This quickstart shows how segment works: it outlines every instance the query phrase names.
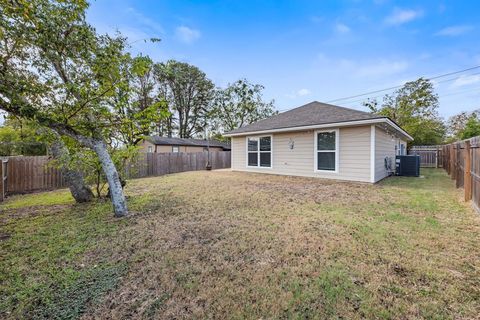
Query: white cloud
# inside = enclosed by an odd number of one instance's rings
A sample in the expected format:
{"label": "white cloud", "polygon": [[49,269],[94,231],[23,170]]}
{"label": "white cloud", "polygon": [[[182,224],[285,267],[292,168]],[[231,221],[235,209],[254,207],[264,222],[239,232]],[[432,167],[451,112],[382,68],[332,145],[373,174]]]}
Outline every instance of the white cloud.
{"label": "white cloud", "polygon": [[335,26],[336,33],[337,32],[343,34],[349,33],[351,29],[346,25],[342,23],[337,23]]}
{"label": "white cloud", "polygon": [[385,23],[389,25],[400,25],[414,20],[422,16],[423,14],[424,13],[420,10],[406,9],[395,8],[391,14],[387,17],[385,19]]}
{"label": "white cloud", "polygon": [[298,97],[299,96],[305,96],[311,94],[310,90],[306,89],[307,88],[303,88],[301,89],[297,92]]}
{"label": "white cloud", "polygon": [[480,82],[480,75],[465,75],[467,76],[462,76],[455,80],[451,87],[454,88],[462,87],[466,86]]}
{"label": "white cloud", "polygon": [[311,91],[305,88],[303,88],[299,90],[298,91],[286,94],[285,93],[285,97],[292,99],[294,99],[300,97],[306,96],[311,94]]}
{"label": "white cloud", "polygon": [[175,34],[178,40],[185,43],[190,44],[194,42],[200,38],[201,34],[199,30],[194,29],[184,26],[180,26],[176,28],[176,30]]}
{"label": "white cloud", "polygon": [[458,36],[466,33],[472,30],[473,28],[472,26],[464,25],[459,25],[455,26],[450,26],[442,29],[438,31],[435,35],[440,36]]}

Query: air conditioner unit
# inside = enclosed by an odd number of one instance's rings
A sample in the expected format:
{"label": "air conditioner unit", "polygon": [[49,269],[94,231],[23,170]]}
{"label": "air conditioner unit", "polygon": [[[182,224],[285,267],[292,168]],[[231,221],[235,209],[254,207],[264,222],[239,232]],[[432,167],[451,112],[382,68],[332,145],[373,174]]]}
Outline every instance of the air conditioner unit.
{"label": "air conditioner unit", "polygon": [[398,155],[400,156],[396,156],[396,175],[401,176],[409,176],[418,177],[420,174],[420,156],[416,155]]}

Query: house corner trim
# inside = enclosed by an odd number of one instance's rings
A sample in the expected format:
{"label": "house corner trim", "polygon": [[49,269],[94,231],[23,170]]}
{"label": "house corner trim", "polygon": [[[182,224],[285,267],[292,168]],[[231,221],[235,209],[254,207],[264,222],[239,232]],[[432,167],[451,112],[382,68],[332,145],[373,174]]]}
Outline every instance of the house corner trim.
{"label": "house corner trim", "polygon": [[376,127],[373,123],[371,126],[370,143],[370,181],[371,183],[375,183],[375,146],[376,142],[375,137]]}

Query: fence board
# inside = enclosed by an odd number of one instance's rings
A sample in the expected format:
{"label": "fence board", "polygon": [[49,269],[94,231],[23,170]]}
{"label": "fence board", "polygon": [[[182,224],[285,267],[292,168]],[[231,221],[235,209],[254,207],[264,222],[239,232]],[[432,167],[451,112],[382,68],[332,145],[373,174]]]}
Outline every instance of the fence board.
{"label": "fence board", "polygon": [[20,193],[24,193],[43,190],[50,190],[67,186],[64,178],[59,169],[56,168],[49,165],[50,160],[48,156],[28,157],[22,157],[9,157],[7,165],[7,174],[6,193],[11,194]]}
{"label": "fence board", "polygon": [[480,137],[475,137],[463,141],[459,141],[442,147],[442,160],[444,165],[443,167],[455,182],[456,188],[464,188],[465,201],[473,200],[471,201],[476,210],[480,212]]}

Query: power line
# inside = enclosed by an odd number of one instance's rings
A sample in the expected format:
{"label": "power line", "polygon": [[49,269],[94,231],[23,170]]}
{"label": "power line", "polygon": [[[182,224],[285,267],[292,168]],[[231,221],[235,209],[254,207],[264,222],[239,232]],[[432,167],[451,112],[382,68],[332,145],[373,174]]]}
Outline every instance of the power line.
{"label": "power line", "polygon": [[[441,81],[436,82],[435,84],[439,84],[448,82],[456,80],[462,78],[462,76],[458,76],[450,79],[446,79]],[[351,101],[344,102],[344,104],[348,104],[365,101],[366,98],[362,98],[363,99],[359,99]],[[376,95],[378,96],[368,97],[367,98],[368,99],[373,99],[378,98],[384,96],[382,95]],[[476,72],[478,73],[469,74],[468,76],[480,75],[480,72]]]}
{"label": "power line", "polygon": [[[382,92],[391,90],[399,88],[400,88],[404,85],[396,85],[398,86],[393,86],[388,88],[377,90],[365,93],[336,99],[328,101],[326,102],[329,103],[336,102],[350,99],[369,95]],[[452,75],[457,74],[476,69],[480,68],[480,65],[479,65],[465,69],[444,74],[443,74],[429,78],[425,78],[428,80],[432,80]]]}

